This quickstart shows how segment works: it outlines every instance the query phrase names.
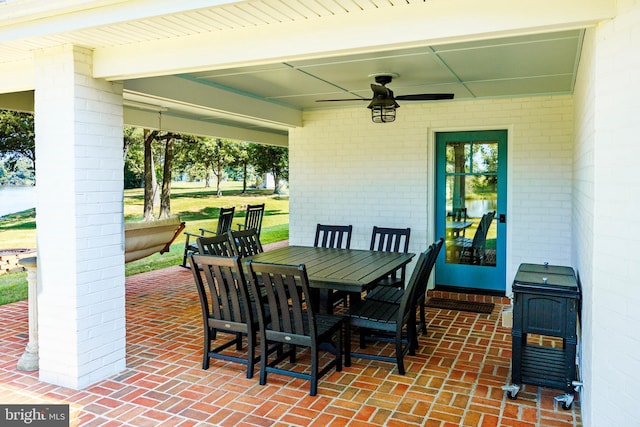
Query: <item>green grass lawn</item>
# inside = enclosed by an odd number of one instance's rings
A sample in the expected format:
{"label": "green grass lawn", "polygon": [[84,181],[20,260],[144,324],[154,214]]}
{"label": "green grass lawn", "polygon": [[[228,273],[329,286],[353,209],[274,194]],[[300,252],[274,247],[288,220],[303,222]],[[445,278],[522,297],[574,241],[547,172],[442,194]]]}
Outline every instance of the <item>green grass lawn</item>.
{"label": "green grass lawn", "polygon": [[[172,186],[171,203],[171,213],[180,217],[186,224],[185,231],[199,233],[199,227],[216,230],[219,207],[235,206],[235,214],[232,228],[237,229],[236,224],[244,224],[244,211],[247,204],[256,204],[265,203],[265,212],[261,234],[261,243],[266,244],[288,239],[289,223],[289,201],[287,196],[272,195],[272,190],[250,190],[245,194],[241,194],[242,184],[237,182],[222,183],[222,197],[216,197],[215,187],[205,188],[202,183],[191,183],[173,182]],[[19,248],[36,248],[35,210],[31,209],[26,211],[4,217],[0,222],[0,249]],[[161,255],[157,253],[148,257],[125,264],[125,275],[129,275],[180,264],[182,260],[185,238],[182,234],[173,243],[169,252]],[[26,272],[0,275],[0,305],[27,298]],[[138,221],[142,219],[143,211],[143,189],[125,190],[124,201],[124,209],[125,221]]]}
{"label": "green grass lawn", "polygon": [[17,273],[11,273],[0,276],[0,306],[9,303],[26,299],[28,295],[27,278],[27,272],[19,272]]}

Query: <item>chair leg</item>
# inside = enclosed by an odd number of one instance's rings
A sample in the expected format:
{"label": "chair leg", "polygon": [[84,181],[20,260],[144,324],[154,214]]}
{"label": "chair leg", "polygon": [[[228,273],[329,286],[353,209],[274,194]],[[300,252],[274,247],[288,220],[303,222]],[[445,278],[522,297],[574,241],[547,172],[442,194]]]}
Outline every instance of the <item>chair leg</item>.
{"label": "chair leg", "polygon": [[409,350],[409,355],[415,355],[415,351],[416,351],[418,347],[417,332],[417,326],[415,320],[415,316],[413,321],[409,321],[407,325],[407,343]]}
{"label": "chair leg", "polygon": [[247,378],[252,378],[254,374],[255,351],[256,341],[256,333],[249,333],[247,336],[248,343],[247,366]]}
{"label": "chair leg", "polygon": [[425,311],[425,305],[424,301],[420,303],[420,317],[421,329],[423,334],[427,334],[426,316]]}
{"label": "chair leg", "polygon": [[342,350],[343,352],[342,344],[343,346],[342,339],[343,341],[342,334],[342,328],[340,328],[337,332],[337,337],[336,356],[335,354],[336,362],[336,371],[340,372],[341,370],[342,372]]}
{"label": "chair leg", "polygon": [[311,366],[310,381],[310,396],[316,396],[317,392],[318,372],[318,351],[316,347],[311,353],[312,362]]}
{"label": "chair leg", "polygon": [[261,336],[261,354],[260,359],[261,363],[260,368],[260,374],[259,385],[265,385],[267,380],[267,371],[266,373],[267,363],[268,343],[265,336]]}
{"label": "chair leg", "polygon": [[242,333],[238,332],[237,334],[236,332],[236,350],[240,351],[241,349],[242,351]]}
{"label": "chair leg", "polygon": [[203,358],[203,362],[202,366],[203,370],[208,370],[209,366],[209,356],[208,347],[205,343],[204,347]]}
{"label": "chair leg", "polygon": [[211,340],[210,331],[206,327],[204,332],[203,353],[203,364],[202,366],[205,371],[209,368],[209,354],[211,347]]}
{"label": "chair leg", "polygon": [[187,233],[184,249],[183,256],[183,260],[181,266],[187,268],[187,260],[189,244],[189,239],[190,237]]}
{"label": "chair leg", "polygon": [[345,322],[344,337],[344,364],[347,368],[351,366],[351,333],[349,321]]}
{"label": "chair leg", "polygon": [[[395,352],[396,350],[396,361],[398,369],[400,375],[405,375],[405,370],[403,360],[403,356],[402,333],[400,332],[396,334]],[[407,345],[411,345],[410,343]]]}
{"label": "chair leg", "polygon": [[359,345],[361,349],[365,349],[366,347],[366,338],[367,334],[366,333],[366,329],[361,327],[359,330]]}

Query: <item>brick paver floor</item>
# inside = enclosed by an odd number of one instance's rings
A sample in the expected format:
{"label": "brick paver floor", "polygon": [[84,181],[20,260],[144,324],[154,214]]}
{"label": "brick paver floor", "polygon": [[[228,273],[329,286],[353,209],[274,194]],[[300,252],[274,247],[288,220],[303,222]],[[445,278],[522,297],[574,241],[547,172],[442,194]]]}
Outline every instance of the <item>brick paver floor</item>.
{"label": "brick paver floor", "polygon": [[[528,386],[521,390],[517,400],[508,399],[501,387],[510,382],[511,330],[501,327],[500,314],[506,299],[493,297],[496,307],[490,315],[465,312],[428,309],[429,329],[419,340],[420,347],[416,356],[406,356],[407,375],[398,375],[394,364],[353,358],[352,367],[328,374],[319,381],[318,395],[310,398],[306,381],[271,374],[266,385],[258,385],[258,374],[247,380],[245,366],[213,359],[209,370],[202,370],[202,334],[199,301],[190,271],[177,266],[128,277],[126,282],[127,348],[127,370],[80,391],[40,382],[37,373],[18,372],[16,365],[28,341],[28,306],[26,301],[0,306],[0,403],[67,403],[71,405],[71,425],[92,426],[351,426],[521,426],[580,426],[580,406],[577,400],[571,410],[562,410],[553,400],[561,391]],[[487,297],[433,293],[437,296],[491,300]],[[308,355],[302,352],[298,363],[309,363]]]}

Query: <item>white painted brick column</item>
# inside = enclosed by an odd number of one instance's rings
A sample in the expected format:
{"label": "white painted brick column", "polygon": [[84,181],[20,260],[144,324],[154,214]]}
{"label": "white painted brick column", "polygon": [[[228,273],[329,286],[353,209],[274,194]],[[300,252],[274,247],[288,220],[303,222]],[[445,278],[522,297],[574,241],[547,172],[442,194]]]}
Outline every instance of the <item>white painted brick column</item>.
{"label": "white painted brick column", "polygon": [[37,225],[40,380],[76,389],[81,389],[125,369],[125,309],[123,219],[123,133],[122,84],[92,79],[92,51],[69,45],[35,52],[35,118],[37,173]]}

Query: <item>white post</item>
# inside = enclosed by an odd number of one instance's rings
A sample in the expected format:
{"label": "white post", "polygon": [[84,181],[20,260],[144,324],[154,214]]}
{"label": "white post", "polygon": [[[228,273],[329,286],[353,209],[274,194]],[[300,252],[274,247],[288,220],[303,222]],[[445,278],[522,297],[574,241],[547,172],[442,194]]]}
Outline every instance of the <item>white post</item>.
{"label": "white post", "polygon": [[123,130],[122,83],[92,78],[93,52],[85,47],[63,45],[34,51],[35,75],[35,124],[37,168],[37,191],[38,321],[39,380],[74,389],[82,389],[126,369],[126,350],[123,199],[124,167],[122,146]]}
{"label": "white post", "polygon": [[20,259],[19,264],[23,265],[27,270],[28,290],[28,311],[29,333],[29,341],[22,356],[18,362],[17,369],[23,371],[35,371],[39,369],[38,338],[38,314],[37,291],[37,256]]}

